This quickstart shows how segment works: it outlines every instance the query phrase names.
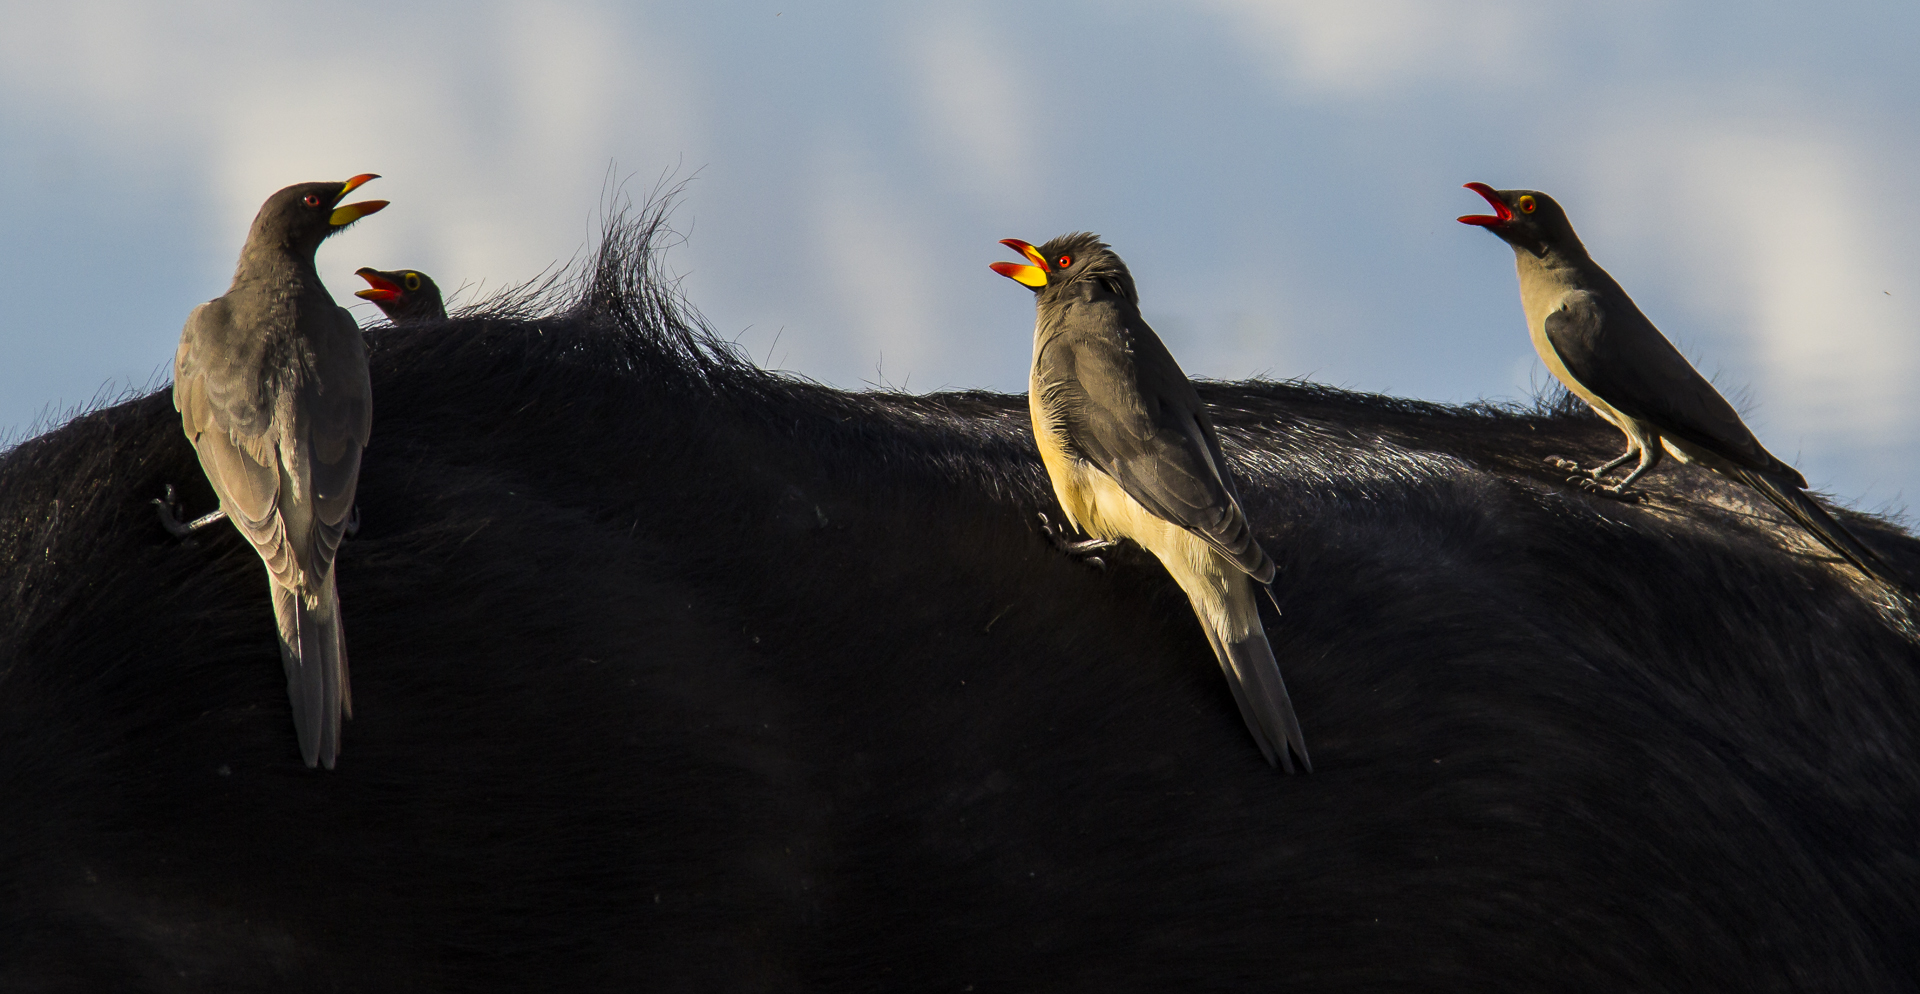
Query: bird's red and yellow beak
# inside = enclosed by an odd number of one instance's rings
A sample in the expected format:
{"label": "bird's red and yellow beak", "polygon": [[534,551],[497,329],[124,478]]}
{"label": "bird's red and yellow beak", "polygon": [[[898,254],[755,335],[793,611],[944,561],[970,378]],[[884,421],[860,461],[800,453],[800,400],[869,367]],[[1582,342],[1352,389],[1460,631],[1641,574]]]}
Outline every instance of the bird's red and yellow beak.
{"label": "bird's red and yellow beak", "polygon": [[402,288],[369,267],[363,267],[354,273],[369,282],[369,288],[354,292],[355,296],[376,302],[397,300],[402,294]]}
{"label": "bird's red and yellow beak", "polygon": [[1492,228],[1501,226],[1512,220],[1515,216],[1511,208],[1500,198],[1495,190],[1487,184],[1476,182],[1464,183],[1464,188],[1472,190],[1482,196],[1495,210],[1495,215],[1473,215],[1461,216],[1457,220],[1462,223]]}
{"label": "bird's red and yellow beak", "polygon": [[1033,245],[1022,240],[1009,238],[1000,242],[1018,251],[1031,261],[1034,265],[1006,262],[997,262],[989,265],[993,271],[1035,289],[1046,286],[1050,268],[1047,261]]}
{"label": "bird's red and yellow beak", "polygon": [[[388,205],[389,201],[378,200],[360,202],[334,208],[329,220],[331,226],[338,227],[353,223],[363,217],[377,212]],[[377,174],[360,174],[346,181],[336,198],[336,203],[358,187],[371,180],[379,178]]]}

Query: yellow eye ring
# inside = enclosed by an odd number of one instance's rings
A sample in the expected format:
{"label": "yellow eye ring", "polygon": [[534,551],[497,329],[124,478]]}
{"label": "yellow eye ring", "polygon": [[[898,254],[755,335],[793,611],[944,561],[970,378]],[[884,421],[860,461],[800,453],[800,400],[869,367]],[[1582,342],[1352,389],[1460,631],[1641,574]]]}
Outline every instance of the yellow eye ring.
{"label": "yellow eye ring", "polygon": [[1535,199],[1530,195],[1524,195],[1518,199],[1518,205],[1523,213],[1531,213],[1535,211],[1537,205]]}
{"label": "yellow eye ring", "polygon": [[421,286],[421,281],[418,273],[410,272],[405,274],[403,282],[406,290],[411,291],[418,291]]}

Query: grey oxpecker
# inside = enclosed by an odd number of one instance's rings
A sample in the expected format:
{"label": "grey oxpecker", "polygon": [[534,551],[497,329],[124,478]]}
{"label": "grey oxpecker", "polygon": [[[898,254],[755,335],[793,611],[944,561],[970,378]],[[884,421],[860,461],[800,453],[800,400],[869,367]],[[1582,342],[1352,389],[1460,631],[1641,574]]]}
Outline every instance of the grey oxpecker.
{"label": "grey oxpecker", "polygon": [[[1513,246],[1522,305],[1534,347],[1552,374],[1627,437],[1627,449],[1619,457],[1586,471],[1557,456],[1554,463],[1579,473],[1574,481],[1618,495],[1661,462],[1663,450],[1682,462],[1697,463],[1748,485],[1806,529],[1827,548],[1868,575],[1901,590],[1911,591],[1910,581],[1854,535],[1808,494],[1804,476],[1765,449],[1730,405],[1642,313],[1621,286],[1589,256],[1560,205],[1541,191],[1496,190],[1482,182],[1465,184],[1492,205],[1495,214],[1462,216],[1459,222],[1484,227]],[[1637,458],[1637,465],[1616,485],[1604,485],[1605,475]]]}
{"label": "grey oxpecker", "polygon": [[368,361],[360,330],[347,311],[335,304],[315,271],[315,252],[325,238],[386,205],[385,200],[339,205],[348,193],[376,176],[366,173],[343,182],[308,183],[287,187],[268,198],[253,222],[228,293],[196,308],[185,324],[175,363],[174,405],[226,516],[254,547],[266,566],[300,751],[307,765],[335,766],[343,716],[351,717],[351,694],[333,564],[353,508],[362,451],[369,439],[371,409]]}
{"label": "grey oxpecker", "polygon": [[448,319],[440,288],[425,274],[414,270],[384,271],[363,267],[355,272],[368,283],[370,287],[355,292],[355,296],[374,302],[394,325],[405,325],[443,322]]}
{"label": "grey oxpecker", "polygon": [[1122,260],[1093,234],[1075,233],[1056,238],[1039,248],[1017,239],[1003,240],[1032,263],[995,263],[990,268],[1035,290],[1037,311],[1029,400],[1036,443],[1068,524],[1093,536],[1089,541],[1061,544],[1070,551],[1084,553],[1128,538],[1155,555],[1185,592],[1228,682],[1246,724],[1269,763],[1312,770],[1297,718],[1259,617],[1255,586],[1271,583],[1276,567],[1254,537],[1237,497],[1214,427],[1192,383],[1141,315],[1134,281]]}

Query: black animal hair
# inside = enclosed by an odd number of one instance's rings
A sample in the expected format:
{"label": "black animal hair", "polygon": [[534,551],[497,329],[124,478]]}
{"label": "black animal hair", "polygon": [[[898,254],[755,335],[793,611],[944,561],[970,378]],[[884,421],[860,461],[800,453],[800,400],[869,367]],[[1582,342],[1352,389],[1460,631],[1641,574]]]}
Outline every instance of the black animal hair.
{"label": "black animal hair", "polygon": [[[147,501],[172,482],[193,513],[213,506],[165,391],[92,412],[0,455],[0,990],[1079,990],[1888,991],[1920,988],[1920,661],[1907,613],[1736,486],[1685,466],[1649,478],[1643,503],[1625,504],[1568,487],[1541,457],[1611,455],[1615,431],[1567,405],[1447,407],[1290,382],[1203,383],[1250,518],[1280,566],[1268,628],[1317,762],[1315,776],[1281,777],[1253,749],[1183,597],[1149,556],[1123,552],[1100,572],[1058,555],[1033,523],[1055,509],[1018,395],[849,393],[759,369],[715,337],[657,271],[664,203],[615,219],[585,275],[428,327],[371,331],[376,424],[359,483],[363,527],[338,560],[356,706],[336,772],[306,771],[295,749],[259,559],[223,524],[182,545],[158,529]],[[1920,546],[1891,523],[1849,514],[1848,523],[1913,572]]]}

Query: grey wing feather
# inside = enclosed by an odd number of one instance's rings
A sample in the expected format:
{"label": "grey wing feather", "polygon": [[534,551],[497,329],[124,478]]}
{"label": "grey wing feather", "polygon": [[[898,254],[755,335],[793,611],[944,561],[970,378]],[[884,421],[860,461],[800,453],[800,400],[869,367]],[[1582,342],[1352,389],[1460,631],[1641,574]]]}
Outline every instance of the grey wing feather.
{"label": "grey wing feather", "polygon": [[307,474],[313,488],[315,569],[325,570],[331,563],[352,510],[362,452],[370,437],[371,393],[365,347],[359,328],[345,309],[335,307],[336,328],[317,343],[317,381],[304,387],[297,405],[304,421]]}
{"label": "grey wing feather", "polygon": [[1572,376],[1620,412],[1652,425],[1662,432],[1704,448],[1744,468],[1792,473],[1792,469],[1768,453],[1721,394],[1685,358],[1628,300],[1605,306],[1591,291],[1574,292],[1544,320],[1544,333]]}
{"label": "grey wing feather", "polygon": [[291,586],[297,579],[297,559],[279,512],[283,479],[278,442],[271,430],[271,409],[262,399],[258,372],[246,368],[244,355],[235,354],[242,338],[230,327],[224,303],[218,300],[199,306],[188,319],[176,357],[174,399],[185,432],[229,519],[254,547],[277,582]]}
{"label": "grey wing feather", "polygon": [[[1195,534],[1262,583],[1271,580],[1274,566],[1254,537],[1227,477],[1227,464],[1197,392],[1151,330],[1142,323],[1125,329],[1125,345],[1106,335],[1092,334],[1058,338],[1039,356],[1044,406],[1057,413],[1074,445],[1150,512]],[[1081,313],[1080,320],[1119,316]]]}

